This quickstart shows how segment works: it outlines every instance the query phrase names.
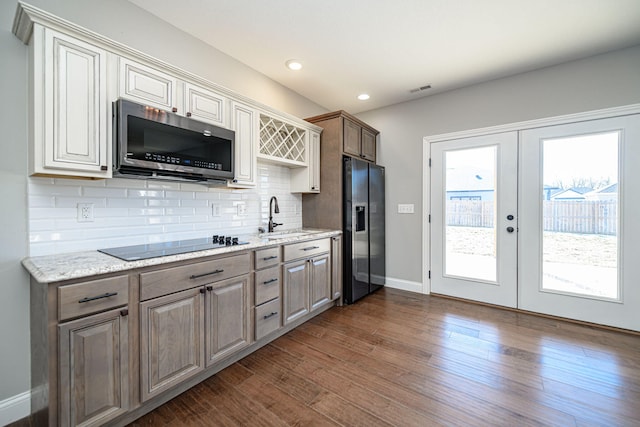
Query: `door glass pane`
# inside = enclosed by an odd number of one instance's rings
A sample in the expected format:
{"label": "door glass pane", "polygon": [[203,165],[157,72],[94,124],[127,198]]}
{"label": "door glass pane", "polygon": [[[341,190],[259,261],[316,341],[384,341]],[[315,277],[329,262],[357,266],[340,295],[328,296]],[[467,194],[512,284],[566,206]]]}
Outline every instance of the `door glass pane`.
{"label": "door glass pane", "polygon": [[543,140],[543,270],[542,289],[569,293],[592,297],[619,299],[617,275],[618,243],[617,233],[619,200],[618,193],[618,158],[619,132],[604,133]]}
{"label": "door glass pane", "polygon": [[449,151],[445,152],[446,181],[445,204],[445,275],[456,276],[485,281],[496,281],[496,234],[495,223],[496,211],[494,201],[496,197],[496,146]]}

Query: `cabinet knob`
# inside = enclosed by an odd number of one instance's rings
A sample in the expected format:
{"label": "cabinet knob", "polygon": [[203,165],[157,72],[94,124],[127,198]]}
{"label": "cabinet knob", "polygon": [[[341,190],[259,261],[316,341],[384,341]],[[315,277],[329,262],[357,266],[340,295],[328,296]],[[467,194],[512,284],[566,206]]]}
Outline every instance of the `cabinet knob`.
{"label": "cabinet knob", "polygon": [[187,117],[191,117],[192,115],[192,113],[191,112],[187,112],[186,115]]}
{"label": "cabinet knob", "polygon": [[178,111],[177,107],[173,107],[172,110],[173,113],[177,113]]}
{"label": "cabinet knob", "polygon": [[106,171],[108,170],[108,166],[104,165],[103,164],[100,168],[101,171]]}
{"label": "cabinet knob", "polygon": [[127,316],[129,313],[128,309],[124,309],[120,311],[120,315],[123,317]]}
{"label": "cabinet knob", "polygon": [[206,286],[206,290],[208,291],[212,291],[213,289],[213,287],[211,286]]}

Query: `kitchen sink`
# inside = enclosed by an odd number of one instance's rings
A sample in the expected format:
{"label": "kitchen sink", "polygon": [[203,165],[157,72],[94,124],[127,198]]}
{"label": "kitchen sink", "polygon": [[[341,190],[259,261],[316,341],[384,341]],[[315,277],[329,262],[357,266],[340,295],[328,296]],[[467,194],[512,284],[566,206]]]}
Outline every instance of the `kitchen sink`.
{"label": "kitchen sink", "polygon": [[270,240],[274,240],[306,236],[311,235],[319,232],[317,231],[304,231],[302,232],[289,232],[271,233],[262,237]]}

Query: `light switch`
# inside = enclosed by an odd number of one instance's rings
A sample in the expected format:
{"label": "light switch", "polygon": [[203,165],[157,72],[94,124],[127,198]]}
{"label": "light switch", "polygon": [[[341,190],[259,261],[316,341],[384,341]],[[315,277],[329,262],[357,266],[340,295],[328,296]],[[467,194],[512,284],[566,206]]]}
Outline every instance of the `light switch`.
{"label": "light switch", "polygon": [[403,214],[413,214],[414,212],[414,204],[398,204],[398,213]]}

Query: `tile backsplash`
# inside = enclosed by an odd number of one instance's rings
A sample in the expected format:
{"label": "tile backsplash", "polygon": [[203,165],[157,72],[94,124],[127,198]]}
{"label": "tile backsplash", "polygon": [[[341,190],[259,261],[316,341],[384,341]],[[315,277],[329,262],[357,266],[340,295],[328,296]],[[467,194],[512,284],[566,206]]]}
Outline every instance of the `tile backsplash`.
{"label": "tile backsplash", "polygon": [[[277,196],[280,211],[273,219],[283,224],[277,231],[302,228],[301,195],[289,193],[290,176],[288,168],[259,162],[256,189],[231,189],[198,184],[117,178],[105,180],[83,180],[33,177],[29,179],[28,196],[30,256],[35,256],[121,246],[203,237],[214,234],[234,235],[255,234],[261,226],[267,227],[270,196]],[[81,202],[93,205],[93,222],[78,222],[78,206]],[[244,204],[245,212],[238,208]]]}

